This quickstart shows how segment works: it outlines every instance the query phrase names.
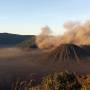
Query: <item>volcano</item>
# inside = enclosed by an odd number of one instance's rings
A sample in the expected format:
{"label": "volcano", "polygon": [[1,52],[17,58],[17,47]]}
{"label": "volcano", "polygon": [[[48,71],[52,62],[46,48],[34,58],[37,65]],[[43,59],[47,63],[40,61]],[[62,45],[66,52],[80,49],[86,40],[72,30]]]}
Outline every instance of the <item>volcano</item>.
{"label": "volcano", "polygon": [[66,61],[70,60],[73,61],[80,61],[81,59],[85,59],[88,55],[86,51],[87,50],[85,50],[82,48],[76,45],[72,44],[62,44],[56,48],[50,53],[49,58],[50,59],[56,61]]}

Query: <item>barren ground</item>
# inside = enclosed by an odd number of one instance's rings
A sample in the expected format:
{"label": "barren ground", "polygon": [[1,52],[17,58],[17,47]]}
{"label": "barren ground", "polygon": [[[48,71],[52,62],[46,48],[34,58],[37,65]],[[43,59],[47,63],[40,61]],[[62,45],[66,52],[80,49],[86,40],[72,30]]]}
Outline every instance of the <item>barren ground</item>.
{"label": "barren ground", "polygon": [[22,49],[18,48],[1,48],[0,51],[0,78],[7,78],[16,76],[20,76],[18,75],[23,76],[23,75],[25,76],[29,76],[30,73],[47,73],[52,72],[56,71],[55,72],[67,70],[79,73],[85,74],[89,74],[90,72],[90,62],[88,58],[88,60],[84,60],[82,61],[81,59],[79,63],[75,62],[55,62],[51,60],[48,59],[48,53],[50,53],[50,51],[46,51],[38,50],[39,49],[35,50],[31,50],[33,49],[27,50]]}

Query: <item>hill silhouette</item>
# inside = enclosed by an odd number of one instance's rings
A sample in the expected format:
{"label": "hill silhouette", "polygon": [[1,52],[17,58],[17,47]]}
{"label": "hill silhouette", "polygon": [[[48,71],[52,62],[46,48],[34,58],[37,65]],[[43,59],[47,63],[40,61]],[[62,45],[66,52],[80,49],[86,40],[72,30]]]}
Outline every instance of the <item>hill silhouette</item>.
{"label": "hill silhouette", "polygon": [[82,59],[87,57],[88,55],[88,54],[85,49],[82,48],[76,45],[72,44],[62,44],[59,46],[50,53],[49,58],[49,59],[57,61],[58,61],[62,60],[60,61],[73,60],[78,61]]}
{"label": "hill silhouette", "polygon": [[30,39],[35,35],[21,35],[8,33],[0,33],[0,47],[11,46],[17,45],[17,44]]}
{"label": "hill silhouette", "polygon": [[28,40],[26,40],[22,42],[19,44],[17,45],[20,47],[25,48],[29,48],[27,49],[31,48],[35,49],[39,47],[38,46],[36,43],[36,38],[37,37],[33,36]]}

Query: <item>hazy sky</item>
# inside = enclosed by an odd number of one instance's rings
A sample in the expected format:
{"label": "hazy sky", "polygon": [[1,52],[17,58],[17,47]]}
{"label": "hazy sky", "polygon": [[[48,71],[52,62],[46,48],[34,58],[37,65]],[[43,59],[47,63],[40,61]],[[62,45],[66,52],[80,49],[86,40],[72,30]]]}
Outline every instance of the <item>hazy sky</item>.
{"label": "hazy sky", "polygon": [[90,0],[0,0],[0,32],[8,32],[12,33],[27,34],[38,34],[36,33],[40,32],[40,28],[45,25],[51,26],[49,27],[56,33],[62,33],[63,31],[62,27],[64,22],[69,20],[82,21],[90,19]]}

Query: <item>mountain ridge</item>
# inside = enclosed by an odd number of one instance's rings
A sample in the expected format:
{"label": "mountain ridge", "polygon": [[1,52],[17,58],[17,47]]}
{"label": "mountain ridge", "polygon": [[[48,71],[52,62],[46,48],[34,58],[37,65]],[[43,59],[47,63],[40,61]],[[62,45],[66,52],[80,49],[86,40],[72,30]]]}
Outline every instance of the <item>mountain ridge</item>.
{"label": "mountain ridge", "polygon": [[33,35],[22,35],[18,34],[6,33],[0,33],[0,45],[1,47],[8,46],[14,46],[24,41],[31,39],[31,38],[35,36]]}

